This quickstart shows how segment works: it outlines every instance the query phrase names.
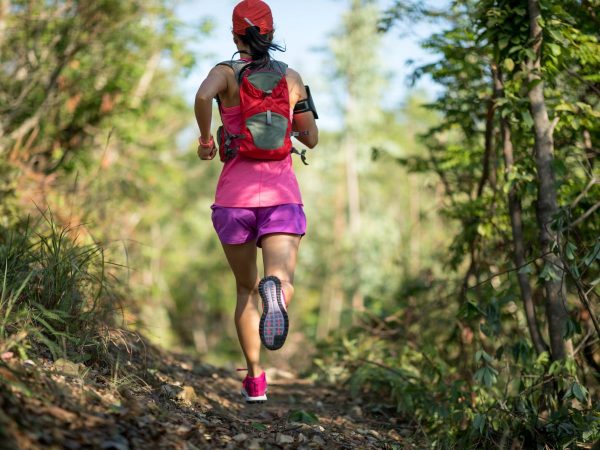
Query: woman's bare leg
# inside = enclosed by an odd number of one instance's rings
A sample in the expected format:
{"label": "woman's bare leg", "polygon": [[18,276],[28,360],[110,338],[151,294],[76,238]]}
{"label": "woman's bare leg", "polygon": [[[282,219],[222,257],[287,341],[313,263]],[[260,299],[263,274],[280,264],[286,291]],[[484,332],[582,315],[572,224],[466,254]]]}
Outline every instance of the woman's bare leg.
{"label": "woman's bare leg", "polygon": [[289,304],[293,297],[294,291],[293,283],[298,249],[301,238],[299,235],[277,233],[263,236],[261,242],[263,254],[264,270],[264,276],[274,275],[278,277],[281,281],[285,297],[286,304]]}
{"label": "woman's bare leg", "polygon": [[260,364],[260,351],[261,343],[258,331],[260,318],[258,311],[259,296],[258,291],[258,273],[256,261],[257,251],[255,241],[244,244],[233,245],[229,244],[222,244],[227,259],[236,279],[237,301],[235,313],[235,323],[240,344],[246,360],[249,377],[259,376],[262,371]]}

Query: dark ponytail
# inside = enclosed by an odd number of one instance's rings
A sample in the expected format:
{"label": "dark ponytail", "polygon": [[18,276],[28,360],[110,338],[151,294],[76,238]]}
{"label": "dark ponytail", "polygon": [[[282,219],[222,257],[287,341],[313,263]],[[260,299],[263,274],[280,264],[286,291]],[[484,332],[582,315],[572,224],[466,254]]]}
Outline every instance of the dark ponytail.
{"label": "dark ponytail", "polygon": [[273,33],[263,34],[259,33],[260,29],[256,26],[251,26],[246,29],[246,33],[243,35],[236,35],[247,47],[252,60],[250,64],[246,65],[242,71],[247,70],[253,70],[262,68],[268,65],[271,60],[270,51],[275,50],[284,52],[286,48],[272,42],[273,37]]}

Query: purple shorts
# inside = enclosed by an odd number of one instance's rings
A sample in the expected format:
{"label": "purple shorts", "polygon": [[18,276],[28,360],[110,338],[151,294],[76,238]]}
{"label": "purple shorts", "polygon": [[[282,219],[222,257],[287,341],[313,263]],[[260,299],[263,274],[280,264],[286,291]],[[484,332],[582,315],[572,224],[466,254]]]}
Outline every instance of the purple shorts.
{"label": "purple shorts", "polygon": [[255,241],[260,248],[263,235],[274,233],[284,233],[304,236],[306,229],[306,218],[302,206],[298,204],[284,204],[268,207],[257,207],[249,208],[212,206],[212,222],[221,242],[227,244],[240,244]]}

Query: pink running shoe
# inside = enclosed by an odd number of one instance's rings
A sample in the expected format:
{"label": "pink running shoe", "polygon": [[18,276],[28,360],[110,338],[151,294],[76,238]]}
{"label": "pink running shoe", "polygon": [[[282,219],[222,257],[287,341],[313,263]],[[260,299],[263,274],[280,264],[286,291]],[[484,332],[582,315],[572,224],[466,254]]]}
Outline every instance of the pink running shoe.
{"label": "pink running shoe", "polygon": [[259,326],[259,334],[262,342],[265,347],[270,350],[276,350],[282,347],[287,337],[289,327],[289,323],[284,296],[281,285],[281,281],[275,276],[267,276],[260,281],[258,288],[262,301],[262,314]]}
{"label": "pink running shoe", "polygon": [[241,394],[245,399],[247,403],[263,403],[267,401],[267,395],[266,397],[267,388],[266,373],[263,371],[261,375],[257,377],[250,377],[248,374],[245,378],[242,383],[242,387]]}

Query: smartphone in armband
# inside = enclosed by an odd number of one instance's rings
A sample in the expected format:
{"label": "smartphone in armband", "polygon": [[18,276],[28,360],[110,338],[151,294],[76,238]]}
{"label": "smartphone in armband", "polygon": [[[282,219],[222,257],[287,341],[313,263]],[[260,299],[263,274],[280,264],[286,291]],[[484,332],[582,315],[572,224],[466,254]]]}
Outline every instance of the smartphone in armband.
{"label": "smartphone in armband", "polygon": [[313,113],[315,119],[318,119],[318,114],[308,85],[304,85],[307,93],[307,98],[303,99],[296,103],[294,110],[294,114],[304,113],[310,111]]}

